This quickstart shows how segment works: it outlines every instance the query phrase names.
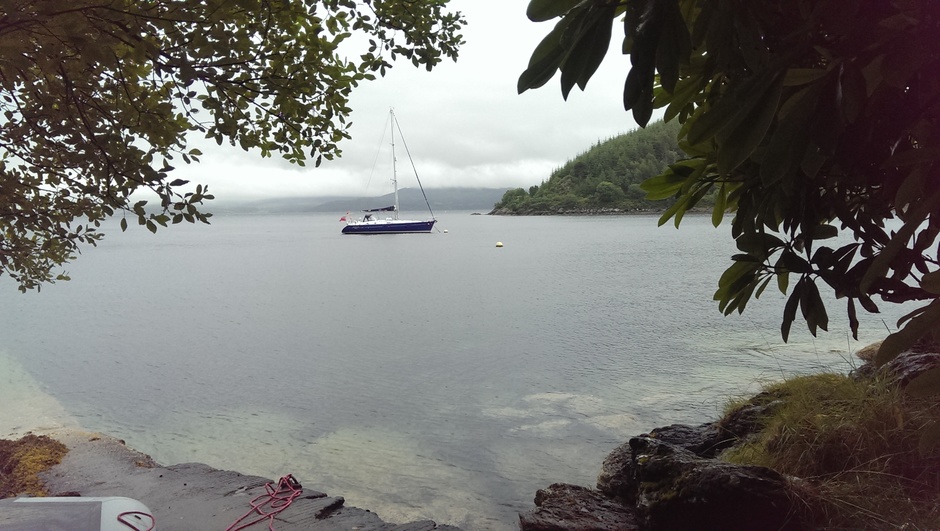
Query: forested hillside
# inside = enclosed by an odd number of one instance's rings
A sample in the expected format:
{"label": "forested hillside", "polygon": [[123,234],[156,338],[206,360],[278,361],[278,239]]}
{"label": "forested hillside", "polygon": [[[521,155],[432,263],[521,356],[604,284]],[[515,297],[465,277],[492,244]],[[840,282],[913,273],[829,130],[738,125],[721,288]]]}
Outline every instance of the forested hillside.
{"label": "forested hillside", "polygon": [[666,209],[668,202],[646,200],[644,191],[640,189],[640,182],[663,172],[668,165],[684,157],[677,144],[678,122],[674,121],[669,123],[658,122],[597,144],[552,173],[549,179],[528,189],[518,188],[507,191],[491,213],[529,215],[550,214],[615,213]]}

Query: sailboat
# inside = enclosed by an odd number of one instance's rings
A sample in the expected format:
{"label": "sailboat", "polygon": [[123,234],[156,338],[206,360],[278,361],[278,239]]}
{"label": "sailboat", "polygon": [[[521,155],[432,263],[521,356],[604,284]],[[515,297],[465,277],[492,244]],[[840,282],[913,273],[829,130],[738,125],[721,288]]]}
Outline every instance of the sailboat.
{"label": "sailboat", "polygon": [[348,215],[341,219],[347,221],[342,230],[342,234],[390,234],[413,233],[430,233],[436,221],[419,178],[418,183],[431,215],[430,219],[421,221],[399,219],[399,200],[395,148],[395,136],[396,128],[401,135],[394,109],[390,109],[392,161],[392,181],[394,189],[394,205],[378,208],[363,210],[363,216],[359,218],[353,218]]}

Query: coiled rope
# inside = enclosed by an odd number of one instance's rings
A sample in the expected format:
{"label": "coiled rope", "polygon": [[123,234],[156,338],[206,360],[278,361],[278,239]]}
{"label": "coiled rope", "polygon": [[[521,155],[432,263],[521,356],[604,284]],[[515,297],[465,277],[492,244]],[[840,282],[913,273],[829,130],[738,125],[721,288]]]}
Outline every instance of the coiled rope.
{"label": "coiled rope", "polygon": [[[250,504],[252,508],[228,527],[225,531],[238,531],[254,525],[267,519],[269,531],[274,531],[274,519],[276,515],[287,508],[303,491],[301,484],[289,473],[288,475],[280,478],[276,486],[271,482],[265,484],[266,493],[257,496],[251,500]],[[253,515],[257,515],[253,520],[245,521]]]}

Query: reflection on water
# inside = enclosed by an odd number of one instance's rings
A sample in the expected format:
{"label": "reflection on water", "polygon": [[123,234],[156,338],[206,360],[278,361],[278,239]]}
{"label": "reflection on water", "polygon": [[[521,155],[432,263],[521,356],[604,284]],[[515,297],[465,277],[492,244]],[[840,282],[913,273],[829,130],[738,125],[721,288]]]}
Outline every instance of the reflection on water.
{"label": "reflection on water", "polygon": [[0,312],[0,399],[26,405],[0,411],[0,432],[10,432],[34,418],[41,424],[75,424],[116,435],[165,465],[193,461],[273,478],[292,473],[304,482],[396,522],[427,518],[472,529],[514,529],[517,511],[530,509],[535,491],[556,481],[592,486],[604,456],[631,435],[674,422],[700,423],[719,414],[729,396],[755,392],[760,382],[826,368],[848,371],[852,350],[885,335],[880,318],[863,321],[862,344],[848,341],[844,319],[832,305],[830,333],[815,339],[795,327],[790,345],[779,342],[779,319],[784,297],[768,292],[742,316],[721,316],[710,297],[732,251],[726,233],[711,228],[706,218],[686,218],[682,231],[655,227],[655,217],[509,218],[441,213],[445,234],[361,237],[341,237],[335,215],[215,217],[212,227],[175,227],[169,231],[114,233],[70,267],[72,280],[20,297],[10,285]]}

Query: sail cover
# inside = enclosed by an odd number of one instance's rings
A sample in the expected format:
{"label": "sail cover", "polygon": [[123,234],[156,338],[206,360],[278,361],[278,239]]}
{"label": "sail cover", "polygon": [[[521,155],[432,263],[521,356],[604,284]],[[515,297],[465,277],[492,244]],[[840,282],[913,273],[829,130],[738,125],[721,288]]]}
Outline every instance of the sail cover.
{"label": "sail cover", "polygon": [[391,212],[396,210],[394,205],[391,206],[385,207],[380,208],[363,210],[363,212],[383,212],[387,211]]}

